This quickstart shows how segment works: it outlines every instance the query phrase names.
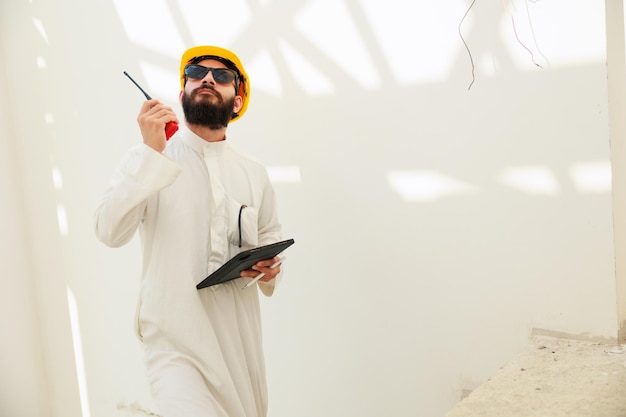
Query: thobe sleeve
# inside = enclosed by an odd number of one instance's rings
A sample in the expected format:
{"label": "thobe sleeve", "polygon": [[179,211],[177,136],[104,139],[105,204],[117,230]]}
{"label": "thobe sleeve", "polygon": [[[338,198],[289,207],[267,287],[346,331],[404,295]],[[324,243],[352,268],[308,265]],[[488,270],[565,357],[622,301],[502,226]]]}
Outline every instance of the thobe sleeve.
{"label": "thobe sleeve", "polygon": [[100,204],[97,208],[94,216],[95,230],[98,239],[110,247],[118,247],[127,243],[131,240],[143,218],[148,198],[173,183],[182,170],[175,162],[145,144],[141,144],[128,152],[122,160],[112,178]]}
{"label": "thobe sleeve", "polygon": [[[259,246],[273,243],[282,240],[282,236],[281,225],[278,220],[277,205],[275,192],[268,178],[267,177],[265,188],[263,194],[263,198],[259,213]],[[268,282],[259,281],[258,284],[260,289],[265,296],[269,296],[273,295],[274,290],[282,278],[284,266],[283,264],[280,272],[275,279]]]}

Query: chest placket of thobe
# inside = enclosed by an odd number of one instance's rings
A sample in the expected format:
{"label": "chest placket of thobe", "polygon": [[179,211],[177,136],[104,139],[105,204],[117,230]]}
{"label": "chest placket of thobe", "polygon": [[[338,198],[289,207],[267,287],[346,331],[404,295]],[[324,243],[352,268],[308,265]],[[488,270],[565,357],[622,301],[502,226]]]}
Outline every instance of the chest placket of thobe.
{"label": "chest placket of thobe", "polygon": [[208,273],[211,273],[218,269],[226,260],[228,248],[227,231],[226,194],[221,178],[218,156],[213,153],[207,154],[205,151],[204,160],[210,180],[212,199],[209,242],[210,240],[210,251],[208,263]]}

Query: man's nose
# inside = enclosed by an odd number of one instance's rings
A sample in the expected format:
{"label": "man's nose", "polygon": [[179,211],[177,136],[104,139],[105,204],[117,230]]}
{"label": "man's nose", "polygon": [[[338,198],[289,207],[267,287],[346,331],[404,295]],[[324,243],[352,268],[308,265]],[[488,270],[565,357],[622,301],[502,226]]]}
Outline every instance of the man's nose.
{"label": "man's nose", "polygon": [[203,79],[203,83],[209,83],[213,85],[217,84],[216,83],[213,77],[213,75],[212,70],[209,70],[206,75]]}

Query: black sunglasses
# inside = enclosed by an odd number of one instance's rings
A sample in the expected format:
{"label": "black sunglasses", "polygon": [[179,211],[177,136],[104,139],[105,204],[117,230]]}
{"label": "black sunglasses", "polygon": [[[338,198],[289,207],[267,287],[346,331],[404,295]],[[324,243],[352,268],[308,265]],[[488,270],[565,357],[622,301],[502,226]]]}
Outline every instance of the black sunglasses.
{"label": "black sunglasses", "polygon": [[238,79],[238,75],[236,71],[228,68],[215,68],[192,64],[185,67],[184,74],[189,78],[197,80],[202,80],[211,71],[213,78],[217,83],[222,84],[228,84]]}

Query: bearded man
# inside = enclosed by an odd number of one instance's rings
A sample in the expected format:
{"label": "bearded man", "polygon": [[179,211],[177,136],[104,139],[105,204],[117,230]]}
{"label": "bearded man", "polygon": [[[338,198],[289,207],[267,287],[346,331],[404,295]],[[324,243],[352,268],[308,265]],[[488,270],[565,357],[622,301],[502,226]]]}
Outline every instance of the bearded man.
{"label": "bearded man", "polygon": [[[265,417],[267,413],[267,394],[264,359],[262,347],[259,291],[271,297],[281,274],[280,266],[272,267],[278,258],[260,261],[235,280],[198,290],[195,285],[240,251],[280,241],[282,237],[276,209],[275,194],[263,165],[231,146],[225,135],[229,123],[240,118],[247,109],[250,91],[249,79],[239,58],[231,51],[215,46],[196,46],[182,54],[180,69],[181,92],[179,98],[185,115],[185,126],[168,139],[165,133],[166,123],[179,123],[175,112],[158,100],[151,99],[143,103],[137,118],[143,141],[126,154],[114,175],[95,214],[95,228],[98,238],[109,247],[119,247],[129,242],[138,230],[142,241],[143,258],[141,284],[136,321],[137,335],[142,342],[148,379],[160,413],[164,417]],[[247,290],[241,287],[262,272],[265,276]]]}

